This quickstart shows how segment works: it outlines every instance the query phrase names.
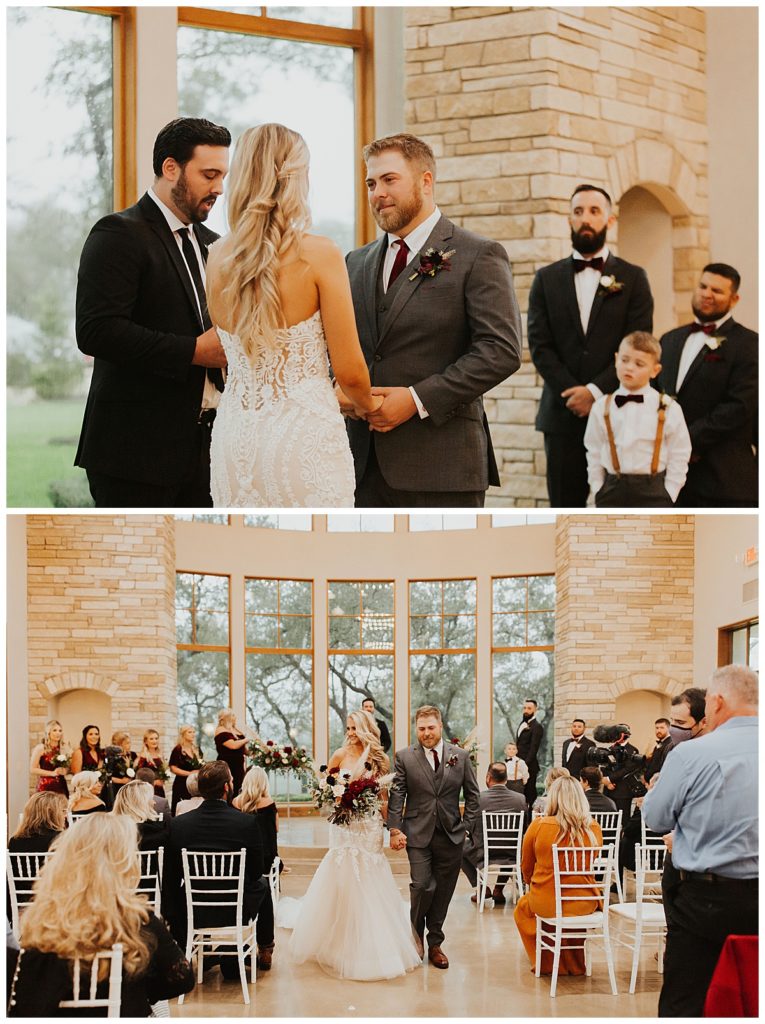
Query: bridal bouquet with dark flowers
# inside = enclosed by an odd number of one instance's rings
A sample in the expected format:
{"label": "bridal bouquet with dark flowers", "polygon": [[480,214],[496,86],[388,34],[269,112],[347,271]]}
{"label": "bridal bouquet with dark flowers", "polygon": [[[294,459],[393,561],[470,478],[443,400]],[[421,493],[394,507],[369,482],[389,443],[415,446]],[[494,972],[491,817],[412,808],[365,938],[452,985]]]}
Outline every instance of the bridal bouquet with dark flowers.
{"label": "bridal bouquet with dark flowers", "polygon": [[[328,771],[326,766],[321,766],[318,779],[315,785],[314,801],[320,809],[327,806],[333,807],[327,821],[336,825],[346,825],[355,820],[373,818],[380,810],[383,803],[383,797],[394,777],[393,773],[380,777],[373,777],[369,775],[358,775],[353,779],[350,773],[336,768]],[[364,771],[371,772],[372,766],[367,761],[364,765]]]}

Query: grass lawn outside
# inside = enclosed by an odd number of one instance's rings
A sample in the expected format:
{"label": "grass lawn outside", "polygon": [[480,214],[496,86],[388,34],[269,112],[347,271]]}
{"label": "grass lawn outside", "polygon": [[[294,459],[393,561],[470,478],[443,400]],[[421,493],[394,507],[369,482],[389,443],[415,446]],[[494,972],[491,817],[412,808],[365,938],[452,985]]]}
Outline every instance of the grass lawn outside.
{"label": "grass lawn outside", "polygon": [[26,405],[7,405],[7,504],[9,508],[28,507],[53,507],[48,487],[55,480],[83,481],[83,493],[87,493],[87,483],[84,471],[73,466],[84,406],[84,398],[53,401],[36,401]]}

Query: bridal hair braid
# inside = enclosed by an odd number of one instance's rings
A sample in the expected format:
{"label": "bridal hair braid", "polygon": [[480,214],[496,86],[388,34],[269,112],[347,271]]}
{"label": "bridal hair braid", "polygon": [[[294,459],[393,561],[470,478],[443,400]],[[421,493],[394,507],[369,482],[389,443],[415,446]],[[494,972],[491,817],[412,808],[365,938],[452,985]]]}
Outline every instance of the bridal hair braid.
{"label": "bridal hair braid", "polygon": [[297,246],[310,224],[308,201],[308,150],[302,136],[282,125],[270,123],[244,131],[236,147],[227,188],[228,219],[231,228],[229,251],[220,264],[221,280],[226,282],[221,294],[222,301],[231,312],[232,330],[238,336],[246,354],[252,360],[257,347],[272,347],[274,333],[286,325],[276,278],[280,263],[287,251]]}
{"label": "bridal hair braid", "polygon": [[[123,969],[128,976],[142,973],[148,966],[151,950],[142,929],[149,919],[146,898],[134,892],[140,878],[137,825],[124,815],[94,814],[55,839],[50,848],[56,855],[49,858],[37,877],[34,887],[35,897],[21,916],[21,943],[23,948],[32,948],[69,960],[79,956],[91,961],[96,952],[110,949],[114,943],[123,943]],[[108,973],[108,964],[103,961],[102,974]]]}
{"label": "bridal hair braid", "polygon": [[[356,735],[366,750],[366,759],[372,766],[373,774],[378,775],[384,775],[389,771],[390,762],[382,747],[380,740],[380,731],[373,716],[366,711],[354,711],[349,713],[348,718],[356,726]],[[345,743],[347,747],[347,738]]]}
{"label": "bridal hair braid", "polygon": [[72,779],[71,788],[68,801],[68,810],[71,811],[74,806],[82,799],[89,796],[95,796],[92,792],[93,787],[99,782],[101,777],[99,772],[86,770],[75,774]]}

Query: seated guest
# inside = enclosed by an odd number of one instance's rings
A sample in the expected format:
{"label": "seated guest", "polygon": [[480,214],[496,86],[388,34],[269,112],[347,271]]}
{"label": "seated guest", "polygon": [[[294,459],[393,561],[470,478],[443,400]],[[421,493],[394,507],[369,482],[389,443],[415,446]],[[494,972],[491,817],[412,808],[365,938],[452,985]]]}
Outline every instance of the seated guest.
{"label": "seated guest", "polygon": [[127,783],[117,794],[112,813],[129,817],[137,824],[139,839],[139,851],[154,850],[165,845],[167,838],[167,824],[159,820],[153,804],[153,789],[148,783],[138,780]]}
{"label": "seated guest", "polygon": [[70,768],[72,774],[75,775],[82,771],[97,771],[102,768],[104,760],[104,753],[100,745],[100,731],[98,727],[91,724],[84,727],[82,731],[82,737],[78,748],[73,751]]}
{"label": "seated guest", "polygon": [[[145,898],[134,893],[140,878],[136,825],[125,816],[98,815],[61,834],[52,847],[55,853],[39,876],[35,898],[21,918],[21,953],[13,984],[8,1012],[10,1017],[34,1017],[81,1016],[81,1011],[60,1011],[59,1001],[72,998],[72,960],[77,956],[89,962],[97,952],[109,950],[117,942],[124,947],[120,1014],[124,1017],[149,1017],[151,1004],[186,993],[194,987],[194,973],[162,921],[147,909]],[[102,981],[98,984],[97,996],[105,998],[108,988],[108,963],[104,962]],[[82,995],[86,995],[90,971],[84,969]]]}
{"label": "seated guest", "polygon": [[189,796],[188,798],[180,801],[175,808],[175,816],[179,816],[200,806],[203,801],[198,789],[198,771],[194,771],[185,778],[185,786]]}
{"label": "seated guest", "polygon": [[189,775],[201,766],[202,760],[200,751],[196,744],[196,729],[190,725],[181,725],[179,732],[178,742],[171,752],[168,764],[170,772],[174,775],[172,790],[172,811],[175,815],[177,806],[180,801],[188,799],[189,795],[186,786],[186,781]]}
{"label": "seated guest", "polygon": [[525,762],[517,756],[517,745],[513,742],[509,742],[505,748],[505,763],[507,775],[507,788],[522,795],[529,777],[529,773],[528,768]]}
{"label": "seated guest", "polygon": [[[278,855],[278,829],[279,823],[277,806],[270,794],[267,774],[264,769],[254,765],[245,775],[241,792],[233,801],[233,806],[245,813],[254,814],[257,818],[263,846],[263,874],[268,874],[275,859]],[[266,936],[262,945],[259,941],[258,967],[265,970],[271,969],[272,949],[267,947]],[[258,914],[274,918],[270,886]],[[271,904],[270,909],[266,909],[266,903]]]}
{"label": "seated guest", "polygon": [[617,808],[614,802],[602,793],[603,776],[598,766],[587,766],[580,770],[580,781],[588,803],[590,811],[602,811],[615,812]]}
{"label": "seated guest", "polygon": [[[198,774],[198,784],[202,802],[198,808],[173,818],[169,823],[169,838],[165,850],[165,872],[162,897],[163,916],[167,919],[178,942],[186,942],[186,900],[181,888],[183,877],[181,849],[214,852],[225,852],[246,849],[246,860],[243,907],[243,920],[247,922],[257,917],[258,963],[263,952],[271,953],[274,945],[274,922],[267,881],[262,877],[264,868],[263,849],[257,816],[244,814],[229,805],[227,801],[232,796],[233,782],[228,765],[220,760],[204,764]],[[209,908],[196,919],[212,927],[233,924],[223,909]],[[236,957],[224,956],[220,967],[225,977],[239,978],[239,972]],[[270,957],[266,969],[270,968]]]}
{"label": "seated guest", "polygon": [[[516,811],[526,812],[526,799],[518,792],[507,790],[507,771],[503,761],[490,764],[486,778],[487,789],[480,793],[478,812],[473,830],[463,846],[462,870],[474,888],[477,884],[477,867],[484,863],[483,811],[495,812]],[[504,889],[508,875],[500,873],[491,895],[496,906],[505,904]],[[507,854],[497,853],[498,860],[506,860]],[[472,901],[477,903],[478,895],[473,893]]]}
{"label": "seated guest", "polygon": [[[521,870],[524,881],[530,885],[528,894],[522,897],[515,909],[514,918],[531,964],[535,965],[536,929],[536,916],[553,917],[556,911],[552,846],[602,846],[602,835],[599,825],[592,819],[582,787],[577,781],[568,776],[556,779],[550,787],[548,797],[548,814],[532,821],[525,835],[522,848]],[[588,915],[599,909],[599,891],[591,877],[571,875],[568,881],[585,886],[592,883],[592,899],[563,905],[566,916]],[[585,975],[584,949],[567,949],[564,939],[558,974]],[[542,951],[541,974],[552,973],[552,954],[548,951]],[[578,893],[583,896],[587,890],[583,887]]]}
{"label": "seated guest", "polygon": [[154,808],[158,815],[162,816],[166,819],[172,816],[170,804],[164,795],[164,789],[161,795],[155,785],[157,781],[156,774],[152,768],[148,767],[137,768],[136,775],[136,780],[142,781],[151,785],[154,792]]}
{"label": "seated guest", "polygon": [[8,851],[14,853],[46,852],[53,841],[66,827],[67,800],[60,792],[44,791],[32,795],[25,806],[20,823],[8,843]]}
{"label": "seated guest", "polygon": [[537,797],[532,806],[532,818],[541,817],[548,813],[546,811],[549,790],[552,783],[556,780],[563,777],[570,778],[570,771],[565,767],[560,766],[550,768],[545,776],[544,789],[544,794]]}
{"label": "seated guest", "polygon": [[100,773],[93,771],[83,771],[73,776],[68,804],[68,810],[73,814],[81,815],[107,811],[106,803],[99,797],[103,788]]}

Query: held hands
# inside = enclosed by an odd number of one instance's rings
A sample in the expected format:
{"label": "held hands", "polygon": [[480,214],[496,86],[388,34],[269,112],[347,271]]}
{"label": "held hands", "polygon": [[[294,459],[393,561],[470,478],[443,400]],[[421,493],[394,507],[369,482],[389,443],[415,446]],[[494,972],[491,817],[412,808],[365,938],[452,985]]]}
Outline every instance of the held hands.
{"label": "held hands", "polygon": [[390,846],[392,850],[400,851],[406,848],[406,837],[404,833],[399,830],[394,829],[390,831]]}
{"label": "held hands", "polygon": [[566,400],[566,407],[577,416],[581,418],[586,417],[589,413],[595,400],[589,389],[585,386],[579,385],[567,389],[561,392],[561,396]]}
{"label": "held hands", "polygon": [[212,368],[225,368],[227,364],[226,355],[215,327],[213,327],[197,338],[192,364]]}
{"label": "held hands", "polygon": [[347,418],[355,420],[367,420],[370,429],[386,433],[413,416],[418,411],[408,387],[385,387],[373,388],[374,407],[372,411],[362,409],[354,404],[342,390],[336,381],[333,388],[341,411]]}

